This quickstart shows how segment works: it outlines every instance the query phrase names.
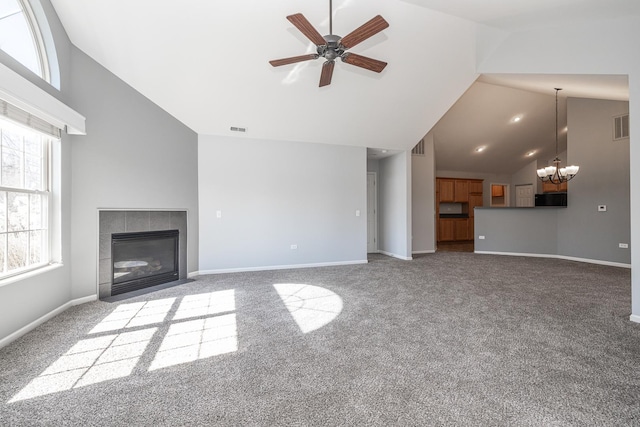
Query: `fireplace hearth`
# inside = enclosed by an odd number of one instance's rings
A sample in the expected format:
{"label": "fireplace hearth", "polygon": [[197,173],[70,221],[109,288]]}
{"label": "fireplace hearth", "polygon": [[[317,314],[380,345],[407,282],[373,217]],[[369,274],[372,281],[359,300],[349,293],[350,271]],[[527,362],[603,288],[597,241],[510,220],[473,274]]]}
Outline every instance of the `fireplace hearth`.
{"label": "fireplace hearth", "polygon": [[177,280],[179,275],[178,266],[178,254],[179,230],[173,230],[126,233],[112,233],[112,245],[113,277],[111,294],[115,295]]}

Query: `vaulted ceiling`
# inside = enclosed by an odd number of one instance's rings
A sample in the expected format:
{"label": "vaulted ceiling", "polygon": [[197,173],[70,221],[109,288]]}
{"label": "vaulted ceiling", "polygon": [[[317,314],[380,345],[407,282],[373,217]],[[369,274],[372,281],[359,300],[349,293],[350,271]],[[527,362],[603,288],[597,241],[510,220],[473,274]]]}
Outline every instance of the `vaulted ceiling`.
{"label": "vaulted ceiling", "polygon": [[[230,127],[245,127],[249,138],[338,144],[406,151],[436,125],[464,93],[466,98],[482,92],[504,116],[509,116],[509,102],[513,101],[512,111],[523,110],[521,97],[487,95],[488,88],[503,92],[501,86],[519,87],[515,76],[483,76],[482,90],[469,89],[476,79],[476,44],[479,25],[488,25],[505,32],[560,23],[568,19],[590,20],[640,13],[640,2],[634,0],[415,0],[333,0],[333,33],[344,36],[379,13],[390,23],[389,27],[353,48],[352,52],[389,62],[384,71],[378,74],[337,61],[331,85],[318,88],[322,59],[274,68],[269,65],[269,60],[315,52],[314,46],[284,17],[301,12],[321,34],[329,34],[329,0],[267,2],[263,0],[208,1],[130,0],[51,0],[72,42],[102,65],[199,134],[239,136]],[[544,101],[531,110],[544,110],[543,121],[553,112],[553,83]],[[529,77],[528,92],[546,86],[551,81]],[[440,133],[440,139],[452,145],[461,144],[462,137]],[[477,140],[497,139],[489,133],[495,128],[485,125],[487,134]],[[456,121],[456,126],[467,126],[475,120]],[[591,96],[575,88],[572,96]],[[460,146],[456,149],[461,155],[468,147]],[[615,81],[612,85],[618,87],[626,82]],[[587,87],[600,84],[595,79]]]}

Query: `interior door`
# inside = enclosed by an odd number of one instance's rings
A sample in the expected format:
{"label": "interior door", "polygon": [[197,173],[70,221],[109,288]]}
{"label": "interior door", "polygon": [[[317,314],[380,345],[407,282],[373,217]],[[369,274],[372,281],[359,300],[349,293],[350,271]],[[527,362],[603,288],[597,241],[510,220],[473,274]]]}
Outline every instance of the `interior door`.
{"label": "interior door", "polygon": [[516,207],[534,207],[534,193],[533,184],[528,184],[524,185],[516,185]]}
{"label": "interior door", "polygon": [[378,251],[377,242],[377,199],[376,178],[376,174],[372,172],[368,172],[367,175],[367,252],[369,253]]}

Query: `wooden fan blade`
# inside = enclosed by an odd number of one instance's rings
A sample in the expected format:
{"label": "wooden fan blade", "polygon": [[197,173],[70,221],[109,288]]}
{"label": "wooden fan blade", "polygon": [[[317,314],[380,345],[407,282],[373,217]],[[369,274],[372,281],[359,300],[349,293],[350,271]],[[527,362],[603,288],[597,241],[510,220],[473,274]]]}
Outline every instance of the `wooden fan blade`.
{"label": "wooden fan blade", "polygon": [[342,38],[340,43],[347,49],[352,47],[371,37],[389,26],[387,21],[379,15],[377,15],[369,21]]}
{"label": "wooden fan blade", "polygon": [[308,54],[304,55],[274,60],[268,62],[274,67],[305,61],[319,58],[317,54]]}
{"label": "wooden fan blade", "polygon": [[326,43],[325,39],[320,34],[309,22],[301,13],[297,13],[286,17],[292,24],[310,40],[316,45],[325,45]]}
{"label": "wooden fan blade", "polygon": [[386,67],[387,63],[385,62],[370,58],[360,55],[352,53],[347,53],[342,56],[342,60],[347,63],[356,66],[372,71],[379,73]]}
{"label": "wooden fan blade", "polygon": [[333,61],[328,61],[323,64],[322,71],[320,79],[319,87],[328,86],[331,82],[332,76],[335,64],[335,62]]}

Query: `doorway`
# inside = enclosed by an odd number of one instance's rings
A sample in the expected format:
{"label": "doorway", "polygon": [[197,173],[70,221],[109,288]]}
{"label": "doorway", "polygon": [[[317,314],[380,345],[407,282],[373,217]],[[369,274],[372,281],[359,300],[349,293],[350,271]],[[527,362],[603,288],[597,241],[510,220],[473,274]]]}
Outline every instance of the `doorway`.
{"label": "doorway", "polygon": [[533,184],[526,184],[522,185],[515,185],[516,193],[516,207],[534,207],[534,193]]}
{"label": "doorway", "polygon": [[374,253],[378,252],[377,239],[377,199],[376,176],[376,172],[367,172],[367,253]]}
{"label": "doorway", "polygon": [[490,207],[506,207],[510,206],[509,189],[509,184],[491,183],[490,188]]}

